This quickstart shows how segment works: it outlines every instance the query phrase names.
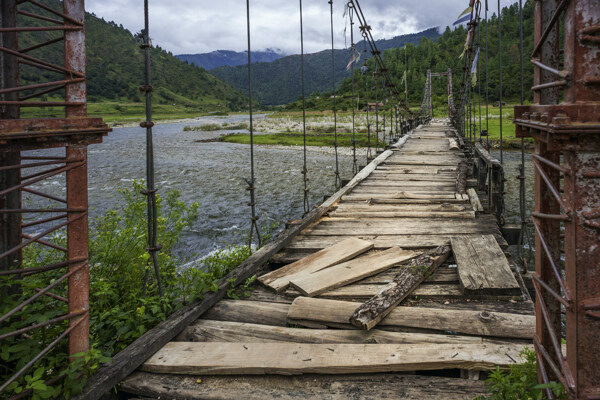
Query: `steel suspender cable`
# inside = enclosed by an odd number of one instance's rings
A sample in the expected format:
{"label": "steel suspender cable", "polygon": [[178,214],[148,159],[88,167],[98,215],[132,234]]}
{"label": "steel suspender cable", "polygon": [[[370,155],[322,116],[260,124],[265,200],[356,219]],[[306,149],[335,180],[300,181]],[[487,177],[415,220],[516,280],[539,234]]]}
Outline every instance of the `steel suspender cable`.
{"label": "steel suspender cable", "polygon": [[[143,34],[143,42],[141,46],[144,50],[145,60],[145,83],[142,89],[145,93],[146,107],[146,120],[139,125],[146,128],[146,156],[147,188],[141,193],[147,196],[148,240],[148,246],[147,250],[150,256],[149,262],[152,262],[157,282],[159,293],[162,298],[163,291],[158,262],[157,252],[162,248],[157,243],[157,212],[154,163],[153,140],[153,135],[152,128],[154,124],[152,120],[152,101],[151,96],[152,88],[151,83],[150,60],[150,50],[149,23],[148,0],[144,0],[144,16],[145,26]],[[147,266],[145,271],[143,292],[145,296],[147,290],[149,275],[149,266]]]}
{"label": "steel suspender cable", "polygon": [[248,241],[248,246],[251,247],[254,232],[256,232],[259,248],[262,244],[262,241],[257,222],[259,218],[256,214],[255,183],[254,157],[253,136],[253,107],[252,86],[251,65],[250,12],[249,0],[246,0],[247,12],[247,37],[248,47],[248,85],[249,107],[249,120],[250,142],[250,164],[251,178],[245,180],[248,185],[247,189],[250,194],[250,201],[248,204],[251,208],[251,223]]}
{"label": "steel suspender cable", "polygon": [[501,28],[501,15],[500,0],[496,3],[498,4],[498,47],[499,51],[498,55],[499,63],[499,100],[500,134],[500,161],[503,165],[503,139],[502,122],[503,118],[502,111],[502,88],[503,90],[502,81],[502,65]]}
{"label": "steel suspender cable", "polygon": [[376,135],[376,155],[379,151],[379,108],[378,87],[378,78],[379,80],[378,71],[378,65],[376,62],[375,66],[375,70],[374,74],[375,80],[374,84],[375,86],[375,100],[376,122],[376,127],[375,131]]}
{"label": "steel suspender cable", "polygon": [[303,215],[304,217],[310,210],[308,194],[309,193],[307,171],[307,159],[306,136],[306,124],[305,91],[304,66],[303,27],[302,0],[299,0],[300,22],[301,53],[301,76],[302,98],[303,133],[303,167],[302,172],[304,184],[303,203],[304,212]]}
{"label": "steel suspender cable", "polygon": [[335,191],[339,190],[341,186],[341,179],[339,171],[338,145],[337,138],[337,102],[335,84],[335,60],[334,37],[333,14],[333,0],[329,0],[330,7],[331,27],[331,43],[332,65],[332,94],[333,102],[334,124],[334,140],[333,144],[335,152]]}
{"label": "steel suspender cable", "polygon": [[[521,138],[521,163],[519,169],[519,194],[521,227],[519,239],[519,255],[521,259],[523,270],[522,272],[526,273],[528,264],[531,260],[533,255],[529,233],[527,229],[526,210],[525,185],[525,161],[524,138]],[[520,63],[520,104],[524,105],[524,81],[523,58],[523,25],[522,0],[519,0],[519,21]],[[526,259],[522,256],[524,244],[528,246],[528,255]]]}
{"label": "steel suspender cable", "polygon": [[354,76],[355,54],[356,51],[354,41],[354,31],[353,27],[354,23],[353,19],[354,17],[354,8],[353,4],[349,1],[348,5],[350,25],[351,48],[351,80],[352,96],[351,100],[352,116],[352,139],[353,153],[353,157],[352,172],[354,177],[358,172],[358,168],[356,154],[355,124],[355,80]]}
{"label": "steel suspender cable", "polygon": [[371,128],[369,116],[369,90],[367,68],[367,59],[366,38],[366,34],[364,31],[367,27],[360,27],[363,31],[363,42],[364,46],[363,55],[364,59],[363,74],[365,82],[366,112],[367,134],[367,152],[366,156],[367,164],[371,161],[372,157],[371,148]]}
{"label": "steel suspender cable", "polygon": [[488,12],[488,0],[485,0],[485,69],[486,73],[485,84],[485,93],[486,97],[485,99],[486,119],[485,117],[486,125],[486,147],[489,148],[489,112],[488,108],[489,102],[489,90],[488,67],[488,54],[489,49],[488,44],[488,25],[489,23],[487,14]]}
{"label": "steel suspender cable", "polygon": [[[477,84],[478,88],[478,100],[479,122],[479,140],[481,143],[481,132],[482,128],[481,121],[482,117],[481,110],[482,112],[481,105],[481,72],[480,67],[481,45],[480,28],[482,24],[478,23],[477,31],[478,39],[477,44],[479,56],[477,60],[477,76],[478,80]],[[478,22],[481,20],[478,18]]]}

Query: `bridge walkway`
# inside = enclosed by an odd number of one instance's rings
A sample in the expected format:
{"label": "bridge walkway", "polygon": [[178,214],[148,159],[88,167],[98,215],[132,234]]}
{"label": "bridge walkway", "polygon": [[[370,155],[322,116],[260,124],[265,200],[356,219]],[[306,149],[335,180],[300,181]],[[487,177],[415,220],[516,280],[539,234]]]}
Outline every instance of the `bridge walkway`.
{"label": "bridge walkway", "polygon": [[[328,212],[297,235],[288,245],[272,258],[249,293],[239,299],[223,299],[148,360],[119,386],[123,392],[154,398],[221,399],[230,398],[259,399],[326,399],[367,398],[470,399],[485,393],[484,381],[487,371],[519,362],[519,352],[530,344],[535,328],[534,308],[494,217],[479,209],[476,192],[458,193],[461,170],[468,170],[469,157],[447,120],[436,120],[418,127],[364,168],[330,206]],[[350,317],[361,304],[402,282],[397,281],[413,257],[427,253],[434,264],[406,292],[398,305],[389,307],[387,316],[368,331],[350,323]],[[350,244],[335,256],[328,249],[343,242]],[[289,270],[293,262],[297,266],[318,265],[312,270]],[[338,264],[325,262],[326,257],[338,257]],[[467,178],[466,189],[476,185]]]}

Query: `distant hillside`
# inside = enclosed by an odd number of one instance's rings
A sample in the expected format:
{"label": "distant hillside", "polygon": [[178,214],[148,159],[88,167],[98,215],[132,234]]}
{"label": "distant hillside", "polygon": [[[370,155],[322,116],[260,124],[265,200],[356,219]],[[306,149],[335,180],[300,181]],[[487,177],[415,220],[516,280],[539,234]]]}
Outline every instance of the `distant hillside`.
{"label": "distant hillside", "polygon": [[[125,102],[143,101],[139,88],[144,80],[144,57],[139,45],[131,32],[113,22],[108,22],[91,14],[86,14],[86,40],[88,101],[111,100]],[[191,107],[198,110],[239,109],[246,106],[247,101],[241,93],[216,78],[203,69],[183,62],[170,53],[157,46],[151,49],[151,66],[154,102],[158,104],[170,104],[174,103]],[[21,83],[32,83],[60,79],[60,74],[29,67],[21,67]],[[31,51],[29,55],[62,64],[63,42]],[[19,44],[22,48],[57,37],[60,33],[56,32],[34,32],[20,36]],[[21,9],[39,14],[53,16],[27,2]],[[35,26],[47,25],[43,22],[23,16],[19,16],[24,24]],[[62,3],[56,0],[45,2],[56,9],[62,9]]]}
{"label": "distant hillside", "polygon": [[[176,57],[183,61],[186,61],[197,66],[210,70],[217,67],[224,66],[236,66],[244,64],[247,64],[247,51],[241,52],[237,52],[229,50],[217,50],[209,53],[191,54],[185,54],[177,55]],[[260,62],[271,62],[285,56],[286,55],[271,49],[267,49],[266,51],[252,51],[251,58],[253,63]]]}
{"label": "distant hillside", "polygon": [[[258,63],[253,65],[253,94],[260,103],[270,105],[285,104],[295,100],[301,95],[300,66],[300,55],[294,55],[281,58],[269,63]],[[325,50],[320,52],[305,55],[305,76],[306,94],[323,91],[331,91],[331,50]],[[210,73],[239,90],[248,93],[247,68],[243,65],[233,67],[224,66],[213,69]],[[431,28],[422,32],[399,36],[392,39],[384,39],[376,42],[377,46],[381,51],[391,48],[401,47],[408,43],[417,44],[424,38],[435,40],[439,35],[437,28]],[[350,49],[335,50],[336,85],[339,85],[344,78],[350,76],[350,71],[345,70],[350,57]],[[363,44],[359,43],[356,48],[362,52]],[[370,56],[370,51],[366,54]]]}

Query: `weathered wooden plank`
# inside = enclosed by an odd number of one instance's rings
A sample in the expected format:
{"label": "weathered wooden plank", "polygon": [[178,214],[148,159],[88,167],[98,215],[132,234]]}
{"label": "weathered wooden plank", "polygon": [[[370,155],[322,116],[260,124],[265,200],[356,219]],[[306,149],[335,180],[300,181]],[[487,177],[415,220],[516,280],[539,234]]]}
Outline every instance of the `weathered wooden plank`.
{"label": "weathered wooden plank", "polygon": [[455,182],[433,181],[427,181],[387,179],[371,179],[369,178],[362,183],[359,187],[376,187],[385,186],[395,190],[395,188],[409,187],[414,188],[418,187],[423,188],[418,190],[432,189],[446,190],[455,188]]}
{"label": "weathered wooden plank", "polygon": [[[442,200],[454,203],[455,197],[454,193],[450,194],[431,193],[420,191],[395,191],[388,193],[365,193],[359,194],[351,193],[343,197],[343,201],[347,200],[358,201],[356,200],[370,201],[373,199],[381,200],[408,199],[417,200],[415,199],[434,200]],[[459,202],[464,203],[464,200]]]}
{"label": "weathered wooden plank", "polygon": [[403,250],[397,246],[388,250],[364,256],[314,273],[290,280],[290,285],[306,296],[314,296],[331,289],[345,285],[375,274],[389,268],[394,265],[411,258],[418,254],[411,251]]}
{"label": "weathered wooden plank", "polygon": [[474,236],[451,237],[451,243],[457,264],[460,284],[466,294],[480,293],[495,294],[518,294],[522,292],[511,270],[507,258],[492,235],[480,235]]}
{"label": "weathered wooden plank", "polygon": [[275,326],[287,326],[287,314],[289,310],[289,304],[271,302],[267,301],[227,300],[222,300],[213,307],[202,316],[202,319],[237,322],[252,323]]}
{"label": "weathered wooden plank", "polygon": [[258,278],[261,283],[278,292],[282,291],[288,286],[291,279],[299,277],[305,274],[309,274],[351,259],[373,248],[373,243],[353,237],[342,240],[335,244],[288,265],[266,274]]}
{"label": "weathered wooden plank", "polygon": [[320,223],[310,230],[310,235],[405,235],[409,234],[418,235],[430,235],[437,234],[442,235],[465,234],[469,233],[476,234],[486,234],[498,229],[497,227],[484,221],[468,219],[458,219],[454,220],[449,218],[431,219],[400,218],[388,219],[383,218],[347,219],[343,219],[323,218]]}
{"label": "weathered wooden plank", "polygon": [[471,343],[483,343],[487,341],[477,336],[471,336],[394,332],[375,329],[368,331],[358,330],[316,329],[296,328],[225,321],[199,320],[189,326],[180,334],[173,341],[188,342],[242,342],[259,343],[282,342],[307,343],[352,343],[403,344],[436,343],[454,343],[458,344]]}
{"label": "weathered wooden plank", "polygon": [[449,203],[433,204],[380,204],[352,203],[342,202],[332,209],[336,212],[344,212],[377,211],[402,211],[425,212],[453,212],[470,211],[472,206],[465,204],[453,204]]}
{"label": "weathered wooden plank", "polygon": [[466,194],[466,190],[468,174],[469,165],[466,161],[462,161],[458,167],[458,173],[456,183],[456,193],[462,195]]}
{"label": "weathered wooden plank", "polygon": [[482,212],[484,209],[475,190],[476,189],[470,188],[466,191],[469,197],[470,202],[474,211]]}
{"label": "weathered wooden plank", "polygon": [[[392,286],[391,282],[386,284],[367,284],[357,283],[326,291],[317,296],[321,298],[344,300],[358,300],[363,301],[372,297]],[[423,298],[456,298],[465,297],[458,283],[454,284],[449,284],[421,285],[414,290],[411,294]],[[284,294],[289,297],[298,297],[303,295],[290,287]],[[516,296],[510,296],[509,299],[513,299]],[[478,295],[473,295],[473,298],[477,298]]]}
{"label": "weathered wooden plank", "polygon": [[386,372],[459,368],[475,370],[486,370],[513,364],[519,359],[519,353],[528,346],[517,344],[421,344],[308,344],[286,343],[234,343],[170,342],[151,357],[140,367],[142,371],[162,373],[213,375],[250,374],[281,374],[286,375],[312,373],[331,374]]}
{"label": "weathered wooden plank", "polygon": [[473,219],[476,217],[474,211],[455,212],[431,211],[421,212],[423,211],[375,211],[369,210],[367,211],[335,211],[330,213],[328,217],[335,218],[346,218],[350,217],[355,218],[369,218],[373,217],[378,218],[445,218],[468,219]]}
{"label": "weathered wooden plank", "polygon": [[448,258],[450,251],[450,246],[442,246],[431,251],[422,254],[408,261],[404,262],[400,272],[386,288],[385,290],[381,291],[357,308],[350,317],[350,321],[353,325],[366,330],[370,330],[386,316],[420,284],[429,275]]}
{"label": "weathered wooden plank", "polygon": [[[394,187],[390,185],[386,186],[365,186],[361,185],[353,188],[352,194],[365,194],[369,193],[377,195],[379,194],[390,195],[396,195],[396,198],[406,198],[407,195],[402,195],[401,192],[418,194],[423,195],[454,195],[455,190],[454,186],[439,187],[417,186],[411,185]],[[394,192],[400,193],[398,195]]]}
{"label": "weathered wooden plank", "polygon": [[161,399],[212,400],[234,399],[255,400],[275,399],[286,400],[332,400],[351,399],[356,400],[401,398],[406,399],[433,400],[459,400],[470,399],[486,394],[484,381],[472,381],[464,379],[387,373],[389,374],[315,375],[286,376],[270,375],[236,376],[203,376],[200,384],[196,377],[136,372],[125,380],[118,388],[124,392]]}
{"label": "weathered wooden plank", "polygon": [[[445,266],[439,266],[433,274],[425,278],[424,282],[435,283],[458,283],[458,275],[456,269]],[[397,274],[401,271],[403,267],[392,267],[390,269],[378,274],[364,279],[355,283],[356,284],[390,284]]]}
{"label": "weathered wooden plank", "polygon": [[[445,308],[406,307],[396,307],[389,315],[380,322],[380,326],[398,326],[456,332],[466,334],[510,338],[531,339],[535,331],[535,316],[484,311],[460,310]],[[294,300],[288,311],[288,320],[292,323],[298,320],[305,320],[327,325],[332,324],[350,326],[349,319],[359,303],[315,298],[299,297]]]}

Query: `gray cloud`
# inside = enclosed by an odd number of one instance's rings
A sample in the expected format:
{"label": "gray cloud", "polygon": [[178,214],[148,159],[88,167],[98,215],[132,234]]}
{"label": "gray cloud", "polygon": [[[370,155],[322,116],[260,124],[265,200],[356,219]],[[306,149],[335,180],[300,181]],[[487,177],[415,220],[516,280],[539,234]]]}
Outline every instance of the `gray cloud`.
{"label": "gray cloud", "polygon": [[[242,0],[215,0],[211,2],[194,0],[150,1],[150,32],[154,43],[176,54],[208,52],[219,49],[242,51],[246,49],[246,3]],[[431,27],[450,25],[469,2],[465,0],[405,0],[401,1],[379,0],[362,0],[361,7],[376,39],[391,38],[398,35],[420,31]],[[300,53],[299,1],[271,0],[251,1],[251,24],[252,48],[258,50],[274,48],[290,54]],[[305,52],[314,52],[330,47],[330,17],[328,0],[303,0],[303,9]],[[139,0],[86,0],[87,10],[107,20],[112,20],[135,33],[143,27],[143,3]],[[334,0],[335,45],[337,49],[344,46],[344,27],[348,22],[342,17],[345,2]],[[497,9],[497,0],[489,3],[490,14]],[[501,0],[501,6],[511,4],[515,0]],[[358,37],[357,23],[354,36]],[[347,33],[349,43],[349,29]]]}

